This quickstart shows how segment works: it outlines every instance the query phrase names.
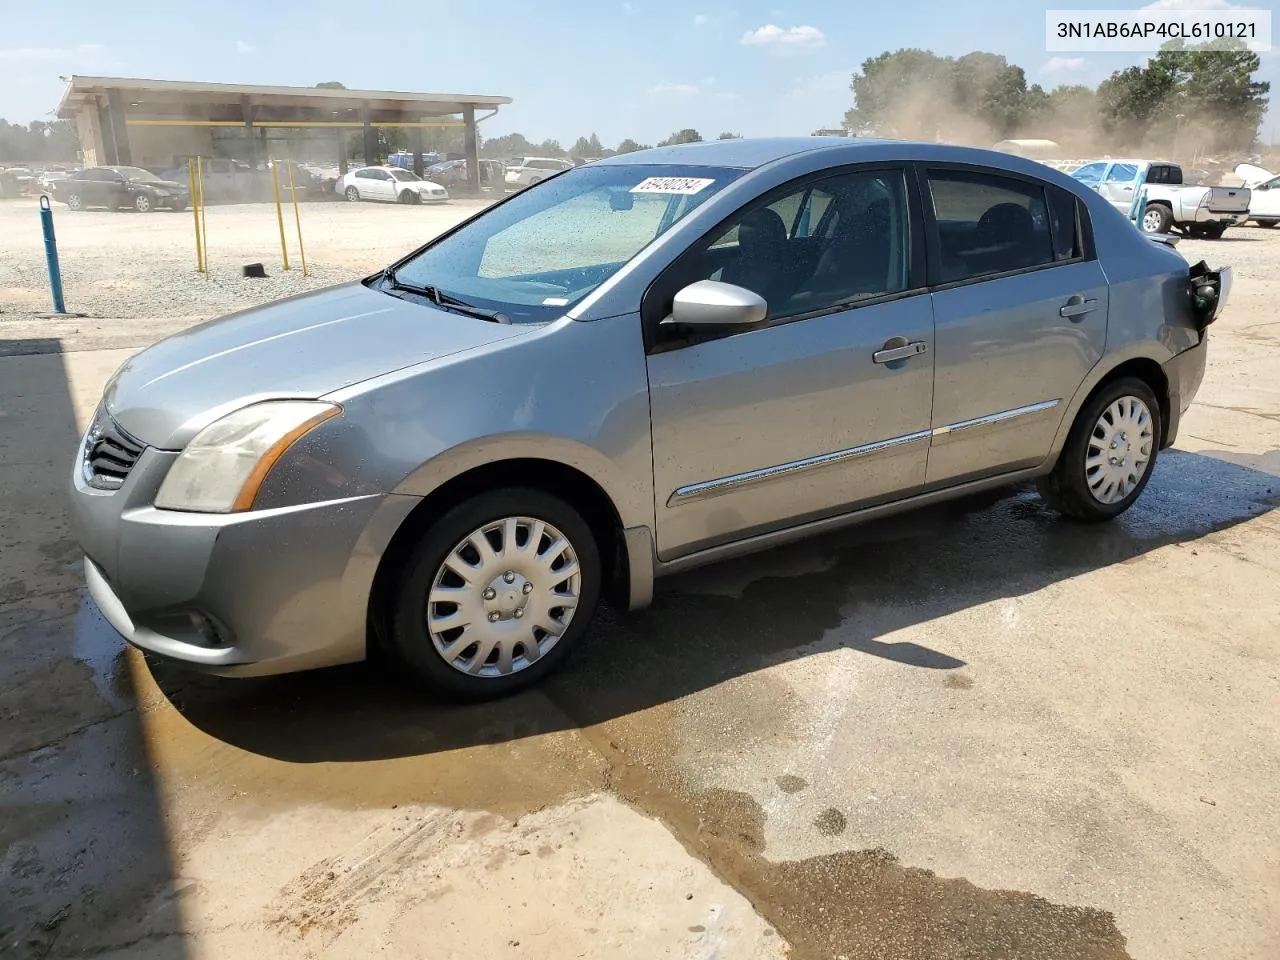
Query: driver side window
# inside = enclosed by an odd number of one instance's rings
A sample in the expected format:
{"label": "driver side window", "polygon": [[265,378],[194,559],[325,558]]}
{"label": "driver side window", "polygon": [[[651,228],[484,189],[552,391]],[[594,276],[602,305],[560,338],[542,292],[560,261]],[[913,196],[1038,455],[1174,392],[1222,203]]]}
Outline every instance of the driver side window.
{"label": "driver side window", "polygon": [[908,289],[908,223],[905,185],[900,170],[849,173],[810,182],[740,212],[691,249],[676,270],[680,287],[699,280],[715,280],[750,289],[767,300],[771,320],[830,310]]}

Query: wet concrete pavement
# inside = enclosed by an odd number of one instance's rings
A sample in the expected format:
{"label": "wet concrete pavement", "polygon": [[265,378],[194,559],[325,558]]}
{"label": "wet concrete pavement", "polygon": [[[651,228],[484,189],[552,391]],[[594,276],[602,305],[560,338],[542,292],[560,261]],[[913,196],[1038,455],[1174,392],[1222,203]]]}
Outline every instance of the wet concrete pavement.
{"label": "wet concrete pavement", "polygon": [[1280,764],[1280,327],[1274,319],[1280,281],[1243,276],[1214,339],[1205,387],[1138,506],[1102,529],[1061,522],[1024,489],[977,498],[664,581],[653,608],[625,618],[606,611],[566,671],[542,688],[498,704],[458,708],[431,703],[374,664],[287,677],[229,681],[195,676],[129,652],[87,602],[61,499],[71,452],[102,383],[129,350],[0,357],[0,909],[0,953],[17,957],[462,956],[977,958],[1244,958],[1280,956],[1280,826],[1273,814]]}

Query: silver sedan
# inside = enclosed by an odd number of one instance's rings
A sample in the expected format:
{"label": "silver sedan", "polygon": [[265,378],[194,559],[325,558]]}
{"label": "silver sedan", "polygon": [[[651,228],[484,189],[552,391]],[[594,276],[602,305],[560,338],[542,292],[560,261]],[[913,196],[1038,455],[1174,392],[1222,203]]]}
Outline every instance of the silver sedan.
{"label": "silver sedan", "polygon": [[610,158],[567,171],[499,203],[371,277],[214,321],[162,341],[132,358],[111,380],[75,459],[70,493],[90,591],[105,616],[133,645],[220,675],[266,674],[358,661],[378,642],[438,693],[474,698],[507,694],[553,671],[584,633],[602,597],[628,609],[649,604],[655,577],[848,524],[997,486],[1036,479],[1046,500],[1073,519],[1109,520],[1135,503],[1197,390],[1205,367],[1206,329],[1228,298],[1230,270],[1188,265],[1176,250],[1147,238],[1100,196],[1046,166],[1003,154],[931,144],[809,138],[691,144]]}

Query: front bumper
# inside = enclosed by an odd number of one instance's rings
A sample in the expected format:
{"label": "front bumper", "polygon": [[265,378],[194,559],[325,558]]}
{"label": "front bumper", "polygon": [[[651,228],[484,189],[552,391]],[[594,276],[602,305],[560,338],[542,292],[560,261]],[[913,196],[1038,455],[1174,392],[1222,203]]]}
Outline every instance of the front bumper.
{"label": "front bumper", "polygon": [[352,662],[365,657],[368,601],[378,561],[398,526],[420,499],[396,495],[376,495],[236,514],[218,515],[156,510],[150,502],[176,454],[147,448],[119,491],[91,489],[84,481],[77,457],[71,488],[71,525],[86,555],[85,570],[90,594],[106,619],[131,643],[145,650],[220,675],[265,675]]}

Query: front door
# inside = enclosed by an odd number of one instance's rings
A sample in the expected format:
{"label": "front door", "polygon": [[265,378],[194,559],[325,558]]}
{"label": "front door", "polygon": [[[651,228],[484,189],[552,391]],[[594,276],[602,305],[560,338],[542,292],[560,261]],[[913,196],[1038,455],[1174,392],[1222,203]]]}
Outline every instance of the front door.
{"label": "front door", "polygon": [[1099,187],[1099,191],[1113,206],[1127,214],[1132,204],[1138,184],[1139,168],[1135,164],[1124,162],[1113,162],[1108,170]]}
{"label": "front door", "polygon": [[761,293],[770,306],[763,326],[730,334],[687,338],[657,333],[648,356],[653,442],[658,554],[665,559],[909,493],[924,484],[933,380],[933,315],[924,282],[920,243],[911,238],[908,196],[903,170],[882,168],[829,174],[789,185],[744,209],[695,246],[656,283],[649,297],[666,298],[687,283],[706,278],[732,283]]}
{"label": "front door", "polygon": [[1087,212],[1070,193],[1037,180],[954,169],[936,169],[925,172],[931,204],[930,230],[937,255],[933,263],[936,369],[928,484],[942,485],[1038,465],[1046,457],[1070,399],[1105,350],[1109,286],[1078,225]]}

